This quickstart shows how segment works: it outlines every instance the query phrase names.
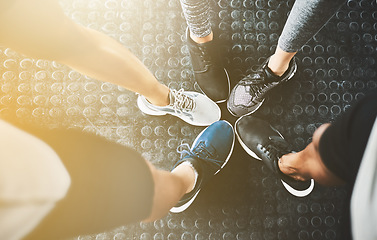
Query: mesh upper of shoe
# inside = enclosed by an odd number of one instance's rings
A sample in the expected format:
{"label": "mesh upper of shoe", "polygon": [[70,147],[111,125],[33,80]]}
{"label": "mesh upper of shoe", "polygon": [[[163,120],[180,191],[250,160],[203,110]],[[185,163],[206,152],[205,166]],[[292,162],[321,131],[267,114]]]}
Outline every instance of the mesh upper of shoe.
{"label": "mesh upper of shoe", "polygon": [[242,79],[238,85],[235,90],[234,99],[234,105],[252,106],[256,104],[263,98],[265,93],[275,85],[279,83],[269,83],[264,82],[263,77],[260,75],[263,73],[256,73],[248,75]]}
{"label": "mesh upper of shoe", "polygon": [[187,143],[182,144],[177,148],[177,152],[181,154],[182,159],[176,163],[176,166],[185,161],[185,159],[189,157],[192,158],[204,160],[202,163],[210,163],[206,165],[212,165],[211,169],[215,168],[219,168],[219,170],[224,162],[215,158],[217,158],[217,154],[215,149],[211,146],[207,146],[204,141],[200,141],[192,151]]}

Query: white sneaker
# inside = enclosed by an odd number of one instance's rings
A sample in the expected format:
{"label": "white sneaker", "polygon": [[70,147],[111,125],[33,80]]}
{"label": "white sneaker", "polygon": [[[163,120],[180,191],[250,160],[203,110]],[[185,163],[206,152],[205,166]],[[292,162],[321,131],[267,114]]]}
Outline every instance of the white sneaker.
{"label": "white sneaker", "polygon": [[221,116],[221,112],[217,104],[203,94],[197,92],[185,91],[182,89],[178,90],[171,89],[169,93],[170,104],[166,106],[158,106],[151,104],[143,95],[139,95],[137,100],[137,104],[140,110],[144,113],[150,115],[154,115],[159,116],[169,114],[176,116],[180,118],[184,121],[192,125],[199,126],[207,126],[219,120]]}

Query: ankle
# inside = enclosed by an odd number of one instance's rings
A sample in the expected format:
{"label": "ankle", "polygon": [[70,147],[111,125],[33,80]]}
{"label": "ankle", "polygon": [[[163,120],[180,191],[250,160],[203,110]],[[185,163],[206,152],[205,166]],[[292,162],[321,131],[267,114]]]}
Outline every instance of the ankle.
{"label": "ankle", "polygon": [[184,181],[183,181],[186,188],[184,193],[188,193],[192,191],[195,187],[197,181],[198,175],[197,171],[194,168],[190,162],[186,161],[179,164],[174,170],[173,168],[172,173],[174,173],[178,175],[183,176]]}
{"label": "ankle", "polygon": [[282,76],[286,71],[289,67],[289,64],[290,62],[297,52],[288,52],[284,51],[278,46],[276,49],[275,53],[271,56],[267,65],[274,74],[278,76]]}
{"label": "ankle", "polygon": [[292,59],[290,59],[283,61],[280,60],[275,57],[275,55],[272,55],[270,58],[268,63],[267,66],[274,74],[280,77],[281,76],[288,70],[290,61]]}
{"label": "ankle", "polygon": [[194,36],[190,31],[190,37],[194,42],[199,44],[209,42],[213,40],[213,32],[211,31],[212,32],[208,35],[204,37],[198,37]]}
{"label": "ankle", "polygon": [[170,104],[170,96],[169,98],[170,89],[163,85],[164,86],[161,90],[157,90],[152,96],[148,96],[148,97],[145,96],[148,101],[152,104],[156,106],[166,106]]}

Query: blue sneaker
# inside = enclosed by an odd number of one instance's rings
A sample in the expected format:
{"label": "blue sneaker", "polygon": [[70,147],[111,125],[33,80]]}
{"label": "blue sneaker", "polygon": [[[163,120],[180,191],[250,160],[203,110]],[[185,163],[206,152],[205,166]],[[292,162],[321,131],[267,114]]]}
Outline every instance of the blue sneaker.
{"label": "blue sneaker", "polygon": [[[191,148],[186,143],[179,146],[177,151],[181,153],[184,157],[175,163],[175,167],[184,162],[188,162],[195,170],[198,174],[196,183],[192,191],[184,195],[174,208],[173,207],[169,212],[176,213],[182,212],[188,208],[193,202],[203,186],[226,165],[232,153],[235,139],[234,131],[232,125],[226,121],[221,120],[212,124],[201,132],[194,141]],[[181,147],[187,147],[187,150],[180,150]]]}

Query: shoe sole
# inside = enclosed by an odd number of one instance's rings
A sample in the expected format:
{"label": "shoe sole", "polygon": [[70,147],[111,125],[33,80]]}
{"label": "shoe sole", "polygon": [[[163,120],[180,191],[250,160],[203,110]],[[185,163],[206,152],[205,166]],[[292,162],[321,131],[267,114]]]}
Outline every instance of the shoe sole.
{"label": "shoe sole", "polygon": [[[222,100],[215,101],[215,103],[219,104],[220,103],[226,102],[230,94],[230,78],[228,73],[226,69],[224,68],[223,67],[225,74],[226,72],[228,87],[228,93],[227,95],[228,97]],[[194,87],[195,89],[199,91],[203,94],[208,97],[206,94],[201,88],[197,82],[195,82]]]}
{"label": "shoe sole", "polygon": [[194,201],[199,193],[201,189],[199,189],[189,201],[183,205],[179,207],[174,207],[170,209],[170,212],[173,213],[180,213],[186,210]]}
{"label": "shoe sole", "polygon": [[[170,212],[173,213],[180,213],[186,210],[194,201],[201,190],[201,188],[198,189],[198,190],[190,200],[186,203],[179,207],[174,207],[170,209]],[[233,136],[232,146],[227,158],[224,163],[217,172],[215,172],[214,176],[223,169],[223,168],[228,162],[232,154],[234,147],[235,141],[235,137]],[[205,128],[197,137],[194,141],[192,145],[193,146],[195,145],[200,137],[204,132],[207,128]],[[232,125],[228,122],[224,120],[220,120],[226,122],[232,129],[234,133],[234,129]]]}
{"label": "shoe sole", "polygon": [[[265,100],[265,98],[264,98],[260,105],[255,109],[252,111],[247,113],[240,116],[236,114],[233,113],[230,109],[228,105],[227,104],[227,108],[229,112],[229,113],[235,117],[239,117],[246,116],[252,114],[256,111],[261,107]],[[287,79],[283,81],[284,83],[289,81],[295,74],[297,70],[297,63],[296,65],[295,63],[294,68],[292,72],[288,77]]]}
{"label": "shoe sole", "polygon": [[297,190],[293,188],[288,184],[281,179],[280,178],[281,183],[282,183],[286,190],[294,196],[299,197],[304,197],[310,194],[314,188],[315,182],[314,184],[314,179],[310,179],[310,187],[305,190]]}
{"label": "shoe sole", "polygon": [[252,111],[249,112],[245,114],[241,115],[234,114],[231,110],[227,104],[227,108],[230,114],[235,117],[241,117],[249,115],[254,113],[255,112],[261,107],[265,100],[265,98],[264,98],[257,108]]}

